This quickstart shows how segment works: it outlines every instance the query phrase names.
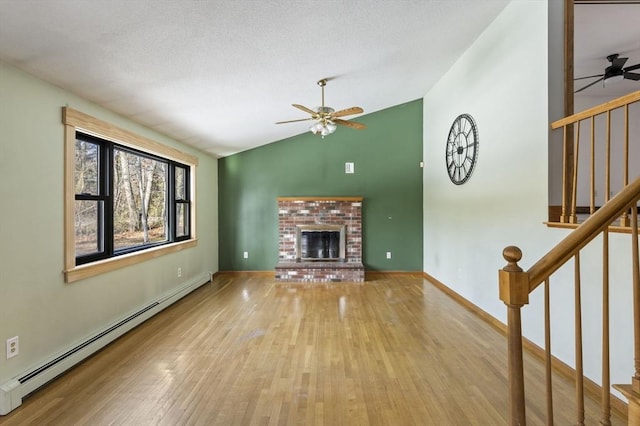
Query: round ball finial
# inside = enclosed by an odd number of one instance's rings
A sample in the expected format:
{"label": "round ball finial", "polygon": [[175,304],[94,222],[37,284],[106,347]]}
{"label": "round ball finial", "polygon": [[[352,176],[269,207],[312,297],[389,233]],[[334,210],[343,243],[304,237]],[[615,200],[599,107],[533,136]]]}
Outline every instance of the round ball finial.
{"label": "round ball finial", "polygon": [[521,260],[522,256],[522,251],[516,246],[507,246],[503,251],[503,255],[504,259],[511,263],[512,262],[516,263],[517,262]]}
{"label": "round ball finial", "polygon": [[502,270],[509,271],[517,271],[519,272],[523,270],[516,263],[521,260],[522,256],[522,251],[516,246],[507,246],[503,251],[503,258],[509,263]]}

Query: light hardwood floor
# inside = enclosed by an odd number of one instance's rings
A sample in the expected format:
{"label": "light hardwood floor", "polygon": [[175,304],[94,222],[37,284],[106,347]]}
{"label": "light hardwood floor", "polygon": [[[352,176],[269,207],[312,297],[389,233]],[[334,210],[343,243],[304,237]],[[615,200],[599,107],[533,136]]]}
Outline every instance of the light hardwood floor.
{"label": "light hardwood floor", "polygon": [[[0,419],[2,425],[184,425],[503,425],[507,423],[506,339],[501,334],[447,296],[419,275],[378,275],[364,283],[306,284],[279,284],[267,275],[222,275],[202,287],[24,400],[22,407]],[[573,425],[573,387],[561,377],[554,378],[563,388],[555,391],[556,425]],[[544,424],[544,396],[538,386],[527,391],[529,425]],[[542,385],[542,366],[535,358],[525,355],[527,381],[537,377]],[[587,424],[598,424],[599,411],[590,399],[587,403]],[[627,424],[622,418],[613,417],[613,425]]]}

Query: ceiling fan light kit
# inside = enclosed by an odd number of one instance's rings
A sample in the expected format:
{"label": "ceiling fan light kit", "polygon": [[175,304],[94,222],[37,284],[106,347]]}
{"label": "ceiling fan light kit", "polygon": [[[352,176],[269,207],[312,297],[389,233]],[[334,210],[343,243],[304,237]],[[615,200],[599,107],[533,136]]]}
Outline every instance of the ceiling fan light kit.
{"label": "ceiling fan light kit", "polygon": [[603,83],[606,87],[606,84],[616,83],[622,81],[624,78],[625,77],[621,74],[617,75],[613,75],[605,78],[603,82]]}
{"label": "ceiling fan light kit", "polygon": [[313,134],[321,136],[323,138],[335,132],[338,125],[341,125],[359,130],[363,130],[367,127],[363,124],[341,119],[339,117],[355,114],[364,113],[363,109],[359,107],[352,107],[337,111],[330,107],[324,105],[324,89],[328,79],[322,79],[316,83],[321,87],[322,92],[321,105],[314,110],[298,104],[291,104],[296,108],[301,110],[311,115],[311,117],[302,119],[292,120],[278,122],[275,124],[280,124],[303,121],[314,120],[315,122],[309,129]]}
{"label": "ceiling fan light kit", "polygon": [[327,120],[326,122],[318,122],[311,126],[309,130],[316,135],[320,135],[323,137],[333,133],[337,129],[337,125],[331,121]]}

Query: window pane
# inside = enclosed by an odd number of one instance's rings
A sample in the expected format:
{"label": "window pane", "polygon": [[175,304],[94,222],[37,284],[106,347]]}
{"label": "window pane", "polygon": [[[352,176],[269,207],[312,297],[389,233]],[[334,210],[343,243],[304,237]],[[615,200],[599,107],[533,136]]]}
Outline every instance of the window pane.
{"label": "window pane", "polygon": [[104,251],[102,234],[101,236],[102,228],[100,222],[103,215],[103,202],[99,201],[75,200],[75,243],[76,257],[90,254],[99,253]]}
{"label": "window pane", "polygon": [[186,187],[185,185],[186,171],[184,168],[176,166],[175,169],[175,200],[186,200]]}
{"label": "window pane", "polygon": [[177,203],[176,208],[176,238],[187,236],[189,235],[189,205],[185,203]]}
{"label": "window pane", "polygon": [[75,159],[75,194],[83,194],[98,195],[98,186],[99,182],[98,178],[99,164],[99,147],[97,144],[81,140],[76,140]]}
{"label": "window pane", "polygon": [[167,181],[167,163],[130,152],[114,148],[113,208],[114,212],[114,249],[119,250],[158,242],[167,241],[166,187]]}

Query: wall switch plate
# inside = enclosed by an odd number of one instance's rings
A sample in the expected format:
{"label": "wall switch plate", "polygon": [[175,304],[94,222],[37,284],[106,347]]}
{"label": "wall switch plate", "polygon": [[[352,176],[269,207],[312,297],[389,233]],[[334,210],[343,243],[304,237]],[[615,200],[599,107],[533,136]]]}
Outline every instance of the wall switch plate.
{"label": "wall switch plate", "polygon": [[182,275],[182,269],[183,268],[179,267],[177,269],[177,276],[179,279]]}
{"label": "wall switch plate", "polygon": [[18,355],[19,353],[19,336],[15,336],[6,340],[6,358],[9,359]]}
{"label": "wall switch plate", "polygon": [[392,257],[392,255],[390,251],[389,251],[387,252],[386,253],[386,259],[391,259]]}
{"label": "wall switch plate", "polygon": [[346,162],[345,165],[345,173],[347,174],[351,174],[355,173],[355,167],[353,162]]}
{"label": "wall switch plate", "polygon": [[243,254],[243,258],[246,259],[248,259],[249,255],[249,254],[246,250]]}

